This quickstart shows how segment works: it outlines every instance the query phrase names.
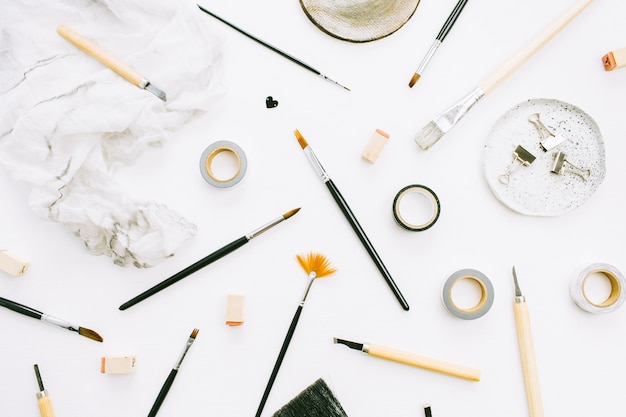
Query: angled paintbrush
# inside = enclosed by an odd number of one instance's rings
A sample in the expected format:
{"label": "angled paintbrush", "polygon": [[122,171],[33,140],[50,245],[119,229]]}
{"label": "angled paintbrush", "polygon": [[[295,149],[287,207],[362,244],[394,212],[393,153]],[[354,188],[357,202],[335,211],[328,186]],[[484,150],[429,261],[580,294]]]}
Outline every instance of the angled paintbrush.
{"label": "angled paintbrush", "polygon": [[93,330],[76,325],[69,322],[52,316],[13,301],[0,297],[0,306],[2,306],[19,313],[42,321],[43,322],[69,330],[79,334],[90,339],[102,342],[103,338]]}
{"label": "angled paintbrush", "polygon": [[318,253],[309,253],[307,256],[297,255],[297,260],[308,275],[309,280],[306,289],[298,307],[294,315],[278,356],[260,403],[256,412],[255,417],[260,417],[283,360],[288,347],[294,333],[306,299],[312,285],[316,278],[322,278],[331,275],[336,271],[325,256]]}

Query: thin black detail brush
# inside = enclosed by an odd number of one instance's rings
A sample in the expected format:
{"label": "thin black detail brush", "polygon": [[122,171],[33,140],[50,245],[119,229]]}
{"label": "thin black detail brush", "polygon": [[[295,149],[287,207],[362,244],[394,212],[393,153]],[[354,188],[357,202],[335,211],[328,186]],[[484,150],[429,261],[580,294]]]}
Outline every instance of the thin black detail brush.
{"label": "thin black detail brush", "polygon": [[75,332],[83,336],[102,343],[103,339],[97,332],[90,329],[73,324],[69,322],[41,312],[32,308],[4,298],[0,297],[0,305],[16,312],[39,320],[43,322]]}
{"label": "thin black detail brush", "polygon": [[213,13],[198,4],[200,10],[220,21],[242,34],[247,37],[275,52],[281,56],[314,73],[324,79],[350,92],[350,89],[329,78],[318,70],[298,59],[275,47],[243,30]]}
{"label": "thin black detail brush", "polygon": [[199,331],[196,327],[191,333],[180,356],[172,370],[170,372],[155,401],[147,417],[155,417],[172,385],[180,367],[189,349],[194,342]]}
{"label": "thin black detail brush", "polygon": [[301,208],[297,208],[287,212],[263,226],[236,240],[226,245],[198,261],[175,274],[163,281],[124,303],[119,308],[119,310],[125,310],[132,306],[164,289],[208,265],[216,261],[244,245],[257,236],[296,214]]}
{"label": "thin black detail brush", "polygon": [[419,65],[409,83],[409,87],[413,87],[420,78],[429,62],[453,26],[466,4],[468,0],[459,0],[442,27],[435,40]]}
{"label": "thin black detail brush", "polygon": [[308,275],[309,280],[304,294],[294,315],[271,374],[257,410],[255,416],[260,417],[285,355],[290,342],[294,333],[306,299],[312,285],[316,278],[322,278],[330,275],[337,271],[331,265],[326,257],[318,253],[309,253],[307,256],[297,255],[297,260]]}

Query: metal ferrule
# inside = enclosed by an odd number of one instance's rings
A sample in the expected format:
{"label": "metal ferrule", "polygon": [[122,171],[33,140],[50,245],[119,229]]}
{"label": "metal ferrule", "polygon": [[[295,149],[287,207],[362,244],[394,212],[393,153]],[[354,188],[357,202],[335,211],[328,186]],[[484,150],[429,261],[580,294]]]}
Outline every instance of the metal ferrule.
{"label": "metal ferrule", "polygon": [[516,304],[525,303],[525,297],[523,296],[516,296],[514,299],[514,303]]}
{"label": "metal ferrule", "polygon": [[369,354],[370,347],[371,346],[367,343],[364,343],[362,348],[362,352],[367,354],[368,352]]}
{"label": "metal ferrule", "polygon": [[55,317],[44,313],[41,318],[40,320],[46,323],[53,325],[73,331],[78,332],[80,327],[64,320]]}
{"label": "metal ferrule", "polygon": [[303,150],[306,155],[310,161],[317,174],[318,174],[324,183],[330,180],[330,178],[323,167],[320,162],[317,158],[310,146],[307,145]]}
{"label": "metal ferrule", "polygon": [[281,216],[277,218],[262,226],[246,235],[247,240],[251,240],[252,239],[273,227],[274,226],[285,220],[285,218]]}
{"label": "metal ferrule", "polygon": [[145,89],[148,85],[150,83],[148,79],[144,78],[140,79],[137,85],[139,87],[143,89]]}
{"label": "metal ferrule", "polygon": [[190,337],[187,341],[185,347],[181,353],[181,354],[175,366],[174,367],[177,371],[180,367],[189,349],[193,343],[195,339]]}
{"label": "metal ferrule", "polygon": [[316,273],[315,272],[311,272],[309,275],[309,280],[308,284],[306,288],[303,296],[300,303],[300,306],[303,306],[310,290],[313,283],[314,282],[316,277]]}
{"label": "metal ferrule", "polygon": [[443,133],[448,132],[484,95],[484,93],[481,89],[477,87],[451,107],[436,117],[433,121]]}
{"label": "metal ferrule", "polygon": [[426,67],[434,54],[442,42],[440,40],[436,39],[431,46],[422,60],[417,69],[415,73],[422,75],[423,72]]}
{"label": "metal ferrule", "polygon": [[48,397],[49,395],[47,390],[44,390],[36,393],[36,397],[37,399],[41,399],[45,397]]}

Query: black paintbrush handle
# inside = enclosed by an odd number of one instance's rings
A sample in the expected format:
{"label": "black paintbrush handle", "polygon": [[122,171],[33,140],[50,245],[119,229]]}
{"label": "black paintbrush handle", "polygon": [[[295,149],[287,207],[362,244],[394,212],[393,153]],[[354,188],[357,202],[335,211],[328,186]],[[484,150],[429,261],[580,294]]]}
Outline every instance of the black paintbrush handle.
{"label": "black paintbrush handle", "polygon": [[244,236],[236,240],[221,248],[163,281],[121,305],[118,309],[124,310],[177,282],[191,274],[232,252],[242,246],[249,241],[247,237]]}
{"label": "black paintbrush handle", "polygon": [[170,389],[177,374],[177,369],[172,369],[160,391],[147,417],[154,417],[157,413],[163,402],[169,390]]}
{"label": "black paintbrush handle", "polygon": [[378,254],[345,200],[338,189],[335,185],[332,180],[328,179],[325,183],[334,199],[350,224],[363,245],[367,251],[385,280],[404,310],[409,310],[409,306],[407,302]]}
{"label": "black paintbrush handle", "polygon": [[444,24],[436,38],[438,40],[443,43],[443,41],[454,24],[461,13],[464,7],[468,0],[459,0],[451,13]]}
{"label": "black paintbrush handle", "polygon": [[0,305],[14,311],[36,319],[41,319],[43,313],[39,311],[10,300],[0,297]]}
{"label": "black paintbrush handle", "polygon": [[218,20],[232,28],[245,36],[275,52],[287,59],[318,75],[322,75],[321,72],[300,60],[294,57],[266,42],[258,38],[243,30],[231,23],[218,16],[201,6],[197,5],[201,11],[202,11]]}
{"label": "black paintbrush handle", "polygon": [[303,305],[299,305],[295,313],[288,331],[281,348],[280,352],[278,356],[264,392],[260,403],[255,415],[255,417],[260,417],[266,402],[281,365],[284,357],[293,335],[301,313],[302,311]]}

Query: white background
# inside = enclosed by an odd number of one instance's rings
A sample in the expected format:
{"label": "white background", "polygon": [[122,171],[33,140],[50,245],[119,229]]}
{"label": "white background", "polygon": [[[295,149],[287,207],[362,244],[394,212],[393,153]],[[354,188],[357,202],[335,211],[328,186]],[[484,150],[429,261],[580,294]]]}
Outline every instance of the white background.
{"label": "white background", "polygon": [[[38,219],[28,207],[28,189],[0,170],[0,245],[32,261],[30,270],[21,279],[0,273],[0,295],[98,331],[106,340],[100,344],[6,310],[0,311],[0,416],[38,416],[33,363],[38,363],[58,416],[145,416],[193,327],[201,329],[159,414],[163,416],[251,416],[258,404],[307,280],[294,255],[316,250],[326,255],[339,270],[334,276],[315,282],[263,415],[270,415],[319,377],[326,379],[350,417],[423,416],[422,404],[431,403],[434,417],[491,417],[528,415],[513,315],[511,268],[514,264],[529,305],[545,414],[553,416],[623,416],[626,307],[605,315],[587,313],[573,304],[568,285],[585,266],[602,261],[626,271],[624,214],[626,69],[605,72],[600,58],[609,51],[626,47],[625,4],[622,0],[598,0],[477,106],[433,148],[425,153],[413,142],[417,132],[573,5],[574,1],[470,1],[416,87],[407,88],[413,72],[457,0],[423,1],[407,25],[389,37],[366,44],[347,43],[324,34],[309,21],[296,0],[203,2],[204,7],[315,67],[352,90],[344,91],[272,52],[206,15],[206,22],[223,41],[222,94],[212,110],[187,125],[161,148],[148,151],[137,163],[116,173],[121,185],[139,198],[161,201],[197,225],[199,233],[181,247],[175,256],[147,270],[116,267],[109,258],[92,256],[63,226]],[[492,124],[509,108],[532,97],[557,99],[580,107],[598,122],[606,144],[606,178],[595,194],[580,208],[559,217],[528,217],[509,210],[494,197],[481,173],[482,148]],[[402,310],[301,150],[292,132],[300,129],[351,206],[412,308]],[[495,304],[483,318],[467,322],[451,315],[441,304],[441,288],[447,276],[464,267],[484,272],[495,286]],[[296,206],[300,213],[230,255],[124,312],[118,305],[215,250]],[[481,369],[481,382],[472,382],[367,356],[331,342],[334,337],[379,344]],[[443,206],[438,223],[423,233],[406,232],[394,223],[390,206],[396,191],[411,183],[425,184],[436,192]],[[232,140],[245,150],[249,164],[245,180],[233,189],[219,190],[203,182],[197,163],[204,148],[216,140]],[[101,356],[136,353],[139,365],[133,375],[113,376],[99,374]],[[225,301],[228,293],[246,294],[246,321],[241,328],[224,325]],[[359,156],[376,127],[390,133],[390,141],[374,166]],[[268,94],[280,101],[277,109],[264,108]]]}

